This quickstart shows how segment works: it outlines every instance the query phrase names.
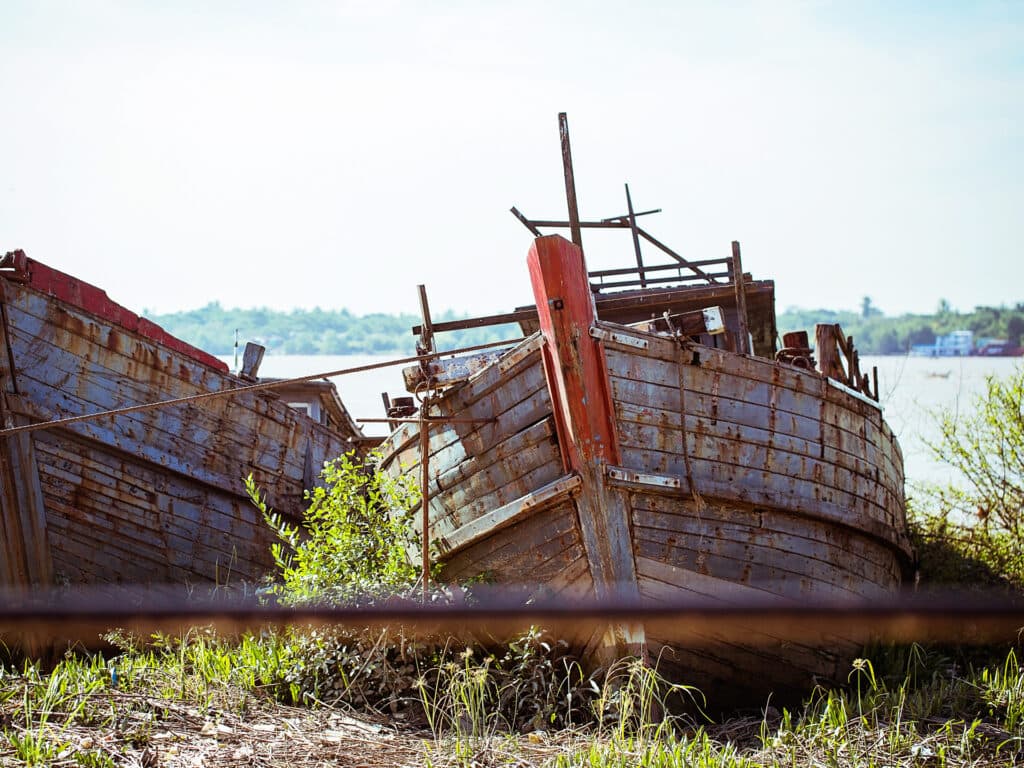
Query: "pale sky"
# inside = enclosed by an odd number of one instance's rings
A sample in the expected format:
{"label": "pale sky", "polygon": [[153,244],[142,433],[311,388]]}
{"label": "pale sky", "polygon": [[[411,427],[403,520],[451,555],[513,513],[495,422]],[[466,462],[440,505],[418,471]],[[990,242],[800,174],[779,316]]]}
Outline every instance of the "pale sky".
{"label": "pale sky", "polygon": [[[94,283],[134,310],[171,311],[218,301],[227,306],[348,308],[355,313],[417,311],[416,284],[426,283],[433,309],[492,314],[532,301],[524,261],[532,237],[507,211],[512,204],[535,218],[566,218],[556,113],[568,111],[581,214],[600,219],[625,212],[622,182],[629,182],[636,209],[663,208],[642,223],[655,236],[694,260],[728,255],[731,239],[741,240],[746,270],[776,280],[777,306],[855,308],[866,294],[886,313],[931,312],[943,296],[956,308],[1024,301],[1021,252],[1024,191],[1024,11],[1023,3],[927,2],[508,2],[3,2],[0,12],[0,252],[21,247],[32,257]],[[630,240],[583,233],[591,269],[633,262]]]}

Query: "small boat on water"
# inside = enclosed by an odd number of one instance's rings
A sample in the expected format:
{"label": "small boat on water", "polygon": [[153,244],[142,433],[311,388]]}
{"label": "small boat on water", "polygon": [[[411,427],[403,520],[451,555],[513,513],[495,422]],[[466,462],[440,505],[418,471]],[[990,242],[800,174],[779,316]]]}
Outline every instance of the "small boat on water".
{"label": "small boat on water", "polygon": [[[312,487],[324,462],[367,442],[328,381],[280,391],[259,391],[140,411],[0,437],[0,586],[129,582],[235,582],[260,578],[272,565],[269,549],[273,536],[246,495],[243,479],[251,473],[274,509],[293,520],[302,516],[304,490]],[[0,259],[0,426],[8,428],[240,387],[253,381],[259,356],[254,354],[244,378],[230,373],[226,364],[110,300],[102,290],[14,251]]]}
{"label": "small boat on water", "polygon": [[[906,531],[902,454],[877,400],[877,383],[861,373],[853,342],[832,325],[818,326],[814,351],[803,334],[786,334],[784,349],[777,349],[773,282],[752,280],[742,269],[736,242],[731,259],[686,261],[638,228],[635,213],[601,222],[579,222],[567,163],[570,221],[531,221],[514,211],[536,237],[526,257],[536,305],[481,320],[433,324],[425,314],[420,345],[430,347],[430,334],[467,325],[517,321],[530,336],[506,351],[416,366],[406,371],[406,386],[422,398],[427,436],[428,538],[445,580],[479,579],[524,587],[534,595],[632,596],[653,601],[701,595],[728,602],[771,599],[792,606],[809,599],[867,600],[896,591],[913,558]],[[804,693],[818,680],[844,680],[859,647],[857,638],[831,638],[828,643],[783,641],[754,626],[746,638],[716,638],[684,647],[669,632],[654,636],[638,625],[580,639],[580,650],[595,663],[638,651],[658,660],[662,673],[699,687],[716,704],[761,701],[768,690],[783,695]],[[579,241],[579,229],[610,224],[633,231],[637,267],[588,273]],[[384,469],[395,474],[422,473],[420,422],[398,427],[384,443]],[[637,244],[642,237],[673,256],[668,266],[644,264]],[[538,230],[555,226],[572,228],[576,243]]]}

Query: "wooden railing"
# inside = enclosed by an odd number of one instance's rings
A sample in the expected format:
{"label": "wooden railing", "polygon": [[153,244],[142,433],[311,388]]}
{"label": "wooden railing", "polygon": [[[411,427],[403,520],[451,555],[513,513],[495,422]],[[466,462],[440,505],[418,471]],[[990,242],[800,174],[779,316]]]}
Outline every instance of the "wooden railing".
{"label": "wooden railing", "polygon": [[[646,265],[642,268],[634,267],[590,271],[591,289],[596,292],[613,288],[634,287],[646,287],[651,285],[671,283],[677,284],[698,282],[705,283],[717,282],[720,278],[730,283],[732,278],[731,261],[728,257],[672,264]],[[721,271],[694,271],[694,267],[722,267]],[[667,276],[660,276],[665,273],[672,273]]]}
{"label": "wooden railing", "polygon": [[819,370],[822,374],[842,383],[876,401],[879,401],[877,367],[873,367],[870,377],[860,371],[859,354],[855,348],[852,336],[845,336],[839,324],[816,324],[816,349]]}

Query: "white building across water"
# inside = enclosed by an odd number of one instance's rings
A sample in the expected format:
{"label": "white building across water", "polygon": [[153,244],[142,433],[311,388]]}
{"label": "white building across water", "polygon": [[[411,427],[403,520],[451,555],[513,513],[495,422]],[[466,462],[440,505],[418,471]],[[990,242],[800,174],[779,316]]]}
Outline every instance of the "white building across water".
{"label": "white building across water", "polygon": [[911,350],[911,354],[915,356],[938,357],[968,356],[974,354],[974,333],[970,330],[958,330],[947,334],[938,336],[934,344],[930,345],[914,345]]}

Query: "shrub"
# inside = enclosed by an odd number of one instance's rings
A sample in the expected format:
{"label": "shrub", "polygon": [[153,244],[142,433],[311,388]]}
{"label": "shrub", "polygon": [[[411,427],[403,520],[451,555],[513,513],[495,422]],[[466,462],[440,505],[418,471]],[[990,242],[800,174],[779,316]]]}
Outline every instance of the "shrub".
{"label": "shrub", "polygon": [[407,551],[416,543],[410,510],[418,499],[418,491],[411,478],[394,478],[379,470],[379,454],[372,454],[364,461],[349,453],[325,464],[321,476],[322,484],[305,494],[310,503],[301,526],[291,524],[270,508],[250,475],[246,481],[246,491],[278,538],[271,550],[281,580],[272,584],[270,590],[283,603],[335,602],[352,603],[371,596],[380,597],[406,593],[419,579],[419,568],[408,559]]}
{"label": "shrub", "polygon": [[947,542],[962,554],[976,560],[1017,586],[1024,586],[1024,429],[1024,366],[1020,366],[1007,378],[988,377],[985,392],[977,398],[973,412],[965,416],[947,410],[939,414],[940,438],[929,446],[936,457],[950,466],[956,473],[949,484],[926,487],[923,491],[927,511],[918,510],[924,531]]}

